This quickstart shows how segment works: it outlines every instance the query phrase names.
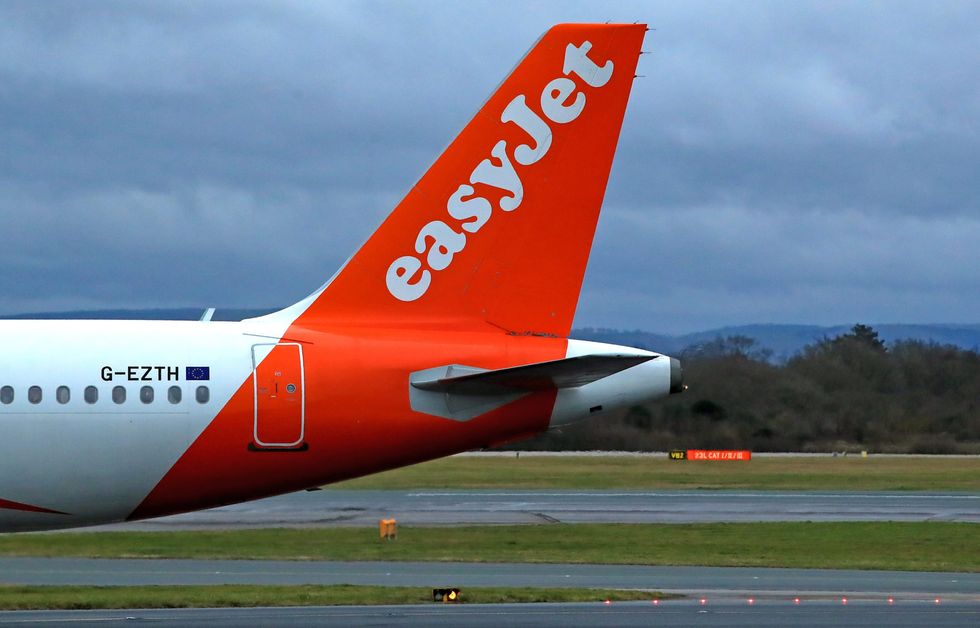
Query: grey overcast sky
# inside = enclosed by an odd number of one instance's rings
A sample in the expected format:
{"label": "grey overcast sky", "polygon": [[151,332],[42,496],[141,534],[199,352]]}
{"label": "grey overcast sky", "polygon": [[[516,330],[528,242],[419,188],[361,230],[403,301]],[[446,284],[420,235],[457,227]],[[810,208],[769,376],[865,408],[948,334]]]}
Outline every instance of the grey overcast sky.
{"label": "grey overcast sky", "polygon": [[743,323],[980,322],[980,2],[350,2],[17,2],[0,4],[0,313],[130,307],[259,307],[291,304],[317,287],[354,251],[451,140],[535,39],[553,23],[568,21],[642,21],[657,29],[649,32],[627,115],[575,323],[676,333]]}

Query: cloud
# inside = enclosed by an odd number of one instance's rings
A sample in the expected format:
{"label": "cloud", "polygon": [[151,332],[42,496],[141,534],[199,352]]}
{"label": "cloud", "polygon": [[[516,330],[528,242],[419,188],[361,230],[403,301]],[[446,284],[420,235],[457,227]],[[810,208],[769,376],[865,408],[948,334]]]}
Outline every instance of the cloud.
{"label": "cloud", "polygon": [[725,324],[792,321],[825,324],[859,320],[889,322],[928,320],[969,323],[980,304],[980,252],[974,244],[980,236],[980,216],[940,219],[898,214],[883,224],[878,215],[838,208],[775,213],[741,206],[680,207],[658,210],[621,208],[604,218],[581,300],[590,320],[608,321],[607,325],[679,332]]}
{"label": "cloud", "polygon": [[425,170],[539,34],[555,21],[645,20],[652,25],[635,84],[576,323],[680,331],[739,322],[976,321],[980,180],[977,176],[980,56],[975,31],[980,11],[975,4],[718,2],[535,2],[531,3],[265,2],[226,3],[10,2],[0,5],[0,215],[5,219],[0,312],[89,307],[286,305],[317,287],[351,254]]}

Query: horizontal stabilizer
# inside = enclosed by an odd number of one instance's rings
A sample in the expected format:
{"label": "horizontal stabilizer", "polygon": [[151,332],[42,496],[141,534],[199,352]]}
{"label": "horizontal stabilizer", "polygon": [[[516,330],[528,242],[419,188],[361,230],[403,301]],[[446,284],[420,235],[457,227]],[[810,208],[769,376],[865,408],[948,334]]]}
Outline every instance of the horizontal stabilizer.
{"label": "horizontal stabilizer", "polygon": [[432,377],[434,369],[414,374],[411,383],[414,388],[427,391],[461,395],[492,395],[504,392],[526,392],[579,387],[658,357],[657,355],[607,354],[603,355],[588,355],[495,370],[482,370],[454,365],[441,368],[440,376]]}

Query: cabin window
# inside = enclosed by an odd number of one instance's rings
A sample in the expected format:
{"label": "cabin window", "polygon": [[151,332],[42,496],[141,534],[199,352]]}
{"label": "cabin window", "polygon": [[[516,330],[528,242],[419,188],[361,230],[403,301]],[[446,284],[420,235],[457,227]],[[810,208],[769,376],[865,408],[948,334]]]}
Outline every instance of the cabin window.
{"label": "cabin window", "polygon": [[154,389],[150,386],[143,386],[140,390],[139,396],[142,403],[147,404],[152,403],[154,399]]}
{"label": "cabin window", "polygon": [[4,404],[9,404],[13,402],[14,398],[14,391],[13,387],[8,385],[0,388],[0,401]]}
{"label": "cabin window", "polygon": [[178,386],[171,386],[168,390],[168,401],[172,404],[180,404],[182,397],[182,389]]}
{"label": "cabin window", "polygon": [[42,398],[42,391],[41,386],[31,386],[28,390],[28,401],[33,404],[37,404],[41,402]]}
{"label": "cabin window", "polygon": [[203,404],[208,402],[210,398],[210,394],[208,386],[198,386],[196,389],[196,398],[197,402]]}
{"label": "cabin window", "polygon": [[112,390],[112,398],[113,402],[117,404],[123,404],[126,400],[126,391],[125,387],[121,386],[115,386]]}
{"label": "cabin window", "polygon": [[86,403],[93,404],[97,402],[99,396],[98,389],[94,386],[89,386],[84,389],[83,397]]}
{"label": "cabin window", "polygon": [[56,399],[59,404],[67,404],[70,400],[70,391],[69,387],[65,386],[59,386],[56,390]]}

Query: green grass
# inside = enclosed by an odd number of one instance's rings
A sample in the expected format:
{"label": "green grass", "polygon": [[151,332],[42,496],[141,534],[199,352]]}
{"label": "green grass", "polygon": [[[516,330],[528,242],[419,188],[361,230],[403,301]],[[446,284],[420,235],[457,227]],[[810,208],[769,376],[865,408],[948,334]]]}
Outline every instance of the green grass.
{"label": "green grass", "polygon": [[519,456],[459,456],[437,460],[332,485],[328,489],[659,489],[854,490],[933,490],[980,491],[980,457],[868,457],[759,457],[747,462],[712,462],[670,461],[665,457],[635,456],[539,456],[523,453]]}
{"label": "green grass", "polygon": [[968,523],[934,522],[781,522],[775,523],[665,524],[573,524],[423,528],[401,527],[397,541],[380,541],[375,528],[268,529],[225,531],[69,533],[48,534],[19,534],[0,537],[0,556],[40,556],[252,559],[595,563],[618,564],[745,566],[980,572],[980,526]]}
{"label": "green grass", "polygon": [[[94,587],[88,586],[0,586],[0,610],[65,609],[101,609],[222,607],[360,605],[384,605],[432,603],[432,588],[339,585],[258,586],[254,585]],[[461,603],[585,602],[665,599],[671,597],[655,591],[539,588],[487,587],[462,589]]]}

